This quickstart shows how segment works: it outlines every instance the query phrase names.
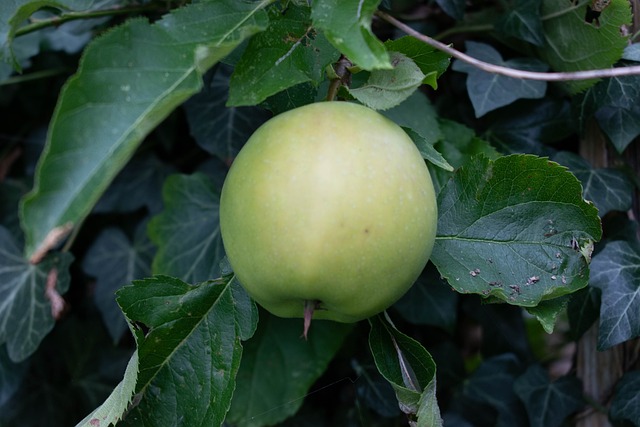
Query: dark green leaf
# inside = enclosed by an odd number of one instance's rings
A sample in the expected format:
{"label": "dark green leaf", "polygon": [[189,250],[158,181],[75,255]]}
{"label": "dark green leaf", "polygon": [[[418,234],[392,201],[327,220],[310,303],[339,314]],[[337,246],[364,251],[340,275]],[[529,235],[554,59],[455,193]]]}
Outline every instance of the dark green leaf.
{"label": "dark green leaf", "polygon": [[204,80],[205,86],[203,90],[188,100],[184,105],[191,134],[201,148],[223,160],[229,161],[235,157],[242,146],[256,129],[269,117],[268,113],[261,108],[253,107],[226,107],[225,103],[228,97],[229,81],[232,70],[227,66],[222,65],[213,73],[208,73]]}
{"label": "dark green leaf", "polygon": [[591,284],[602,291],[602,299],[598,345],[599,350],[606,349],[625,341],[640,336],[640,246],[637,242],[615,241],[607,244],[604,249],[595,256],[592,263]]}
{"label": "dark green leaf", "polygon": [[247,339],[254,333],[257,322],[257,311],[254,304],[242,290],[233,278],[221,279],[193,286],[168,276],[156,276],[119,289],[117,300],[127,317],[136,324],[142,323],[150,330],[139,338],[138,352],[139,358],[139,370],[136,390],[142,401],[126,416],[124,425],[156,425],[157,420],[162,420],[163,424],[176,426],[221,425],[229,408],[242,353],[241,340]]}
{"label": "dark green leaf", "polygon": [[0,182],[0,224],[6,228],[21,245],[23,238],[23,233],[19,223],[18,208],[20,199],[28,190],[28,185],[21,181],[13,179],[6,179]]}
{"label": "dark green leaf", "polygon": [[[627,44],[627,37],[621,34],[620,28],[631,23],[631,12],[629,2],[625,0],[612,0],[608,6],[603,10],[596,21],[589,23],[585,22],[585,18],[590,1],[582,1],[576,5],[572,3],[554,0],[543,0],[542,7],[545,46],[539,49],[539,54],[554,70],[567,72],[610,67],[621,58],[623,50]],[[570,82],[566,84],[570,92],[575,94],[593,85],[597,80],[587,80]]]}
{"label": "dark green leaf", "polygon": [[633,183],[629,181],[626,175],[621,171],[609,168],[592,169],[588,163],[581,157],[569,152],[560,152],[553,157],[553,160],[568,167],[575,176],[581,181],[583,188],[583,194],[584,198],[593,202],[598,209],[600,217],[602,217],[611,211],[626,211],[631,208],[632,202]]}
{"label": "dark green leaf", "polygon": [[521,404],[516,395],[513,388],[515,380],[521,373],[523,368],[517,358],[512,354],[508,353],[485,360],[467,381],[465,385],[465,394],[475,400],[489,405],[497,410],[499,416],[495,427],[508,427],[525,425],[524,412],[521,408]]}
{"label": "dark green leaf", "polygon": [[348,88],[349,94],[364,104],[373,109],[380,110],[385,110],[395,107],[412,95],[421,84],[425,76],[415,62],[403,54],[396,52],[390,52],[391,63],[393,68],[372,71],[366,83],[359,87],[352,87]]}
{"label": "dark green leaf", "polygon": [[268,109],[274,114],[278,114],[301,106],[313,103],[316,99],[319,90],[309,83],[303,83],[292,87],[278,93],[266,99],[262,104],[262,106]]}
{"label": "dark green leaf", "polygon": [[211,279],[220,275],[219,264],[225,255],[219,228],[219,196],[211,179],[201,173],[190,175],[173,175],[168,178],[163,188],[164,210],[150,221],[148,229],[149,237],[158,247],[158,251],[153,261],[152,270],[154,274],[165,274],[179,277],[186,281],[195,282]]}
{"label": "dark green leaf", "polygon": [[382,112],[383,115],[389,118],[402,127],[408,128],[419,134],[424,142],[433,145],[443,137],[438,121],[438,115],[435,109],[430,102],[428,97],[419,91],[415,91],[405,100],[397,106]]}
{"label": "dark green leaf", "polygon": [[395,395],[394,390],[387,380],[376,370],[375,366],[361,366],[356,359],[353,359],[351,364],[358,378],[355,385],[358,398],[358,401],[364,404],[382,417],[393,417],[401,414]]}
{"label": "dark green leaf", "polygon": [[409,136],[417,147],[420,153],[425,160],[427,160],[436,166],[450,172],[453,171],[453,168],[439,152],[419,134],[408,128],[402,128]]}
{"label": "dark green leaf", "polygon": [[456,290],[463,293],[476,293],[518,305],[532,307],[543,301],[573,292],[587,285],[590,251],[602,235],[596,208],[583,200],[581,187],[577,179],[564,168],[543,158],[527,155],[509,155],[492,162],[483,157],[476,158],[459,170],[438,196],[439,217],[436,241],[431,259],[441,273]]}
{"label": "dark green leaf", "polygon": [[82,267],[86,273],[96,278],[96,286],[94,296],[96,305],[102,316],[105,325],[114,342],[118,342],[127,328],[125,319],[115,300],[115,293],[118,289],[134,280],[151,275],[151,261],[155,252],[155,248],[146,236],[145,222],[138,229],[133,242],[119,229],[114,227],[106,229],[99,235],[87,251],[83,260]]}
{"label": "dark green leaf", "polygon": [[[492,110],[502,107],[522,98],[542,98],[545,94],[547,86],[546,82],[512,78],[484,71],[458,60],[453,63],[453,70],[468,73],[466,87],[474,109],[476,117],[480,117]],[[523,58],[503,60],[499,52],[487,44],[467,41],[466,46],[468,55],[486,62],[511,68],[532,71],[546,71],[546,65],[532,58]]]}
{"label": "dark green leaf", "polygon": [[436,367],[430,355],[421,344],[400,332],[386,319],[381,314],[369,319],[371,330],[369,337],[369,344],[377,367],[381,374],[390,382],[396,393],[401,410],[407,414],[417,415],[417,425],[427,427],[443,426],[435,394],[436,378],[435,373]]}
{"label": "dark green leaf", "polygon": [[425,76],[423,83],[430,85],[433,89],[437,89],[437,79],[448,69],[450,62],[450,55],[440,51],[422,42],[414,37],[409,36],[405,36],[397,39],[386,41],[385,45],[388,50],[401,53],[413,60]]}
{"label": "dark green leaf", "polygon": [[597,321],[600,312],[601,298],[600,290],[591,286],[586,287],[574,293],[569,303],[567,312],[569,323],[571,327],[570,334],[572,339],[576,341]]}
{"label": "dark green leaf", "polygon": [[11,398],[18,389],[23,380],[28,367],[29,367],[28,362],[15,363],[8,357],[6,346],[2,345],[0,348],[0,408],[11,399]]}
{"label": "dark green leaf", "polygon": [[247,37],[265,28],[267,19],[265,11],[260,10],[268,1],[253,3],[226,0],[192,4],[176,10],[153,24],[141,19],[130,20],[93,41],[86,49],[77,74],[68,81],[61,94],[49,129],[47,145],[38,165],[34,188],[22,205],[22,225],[26,232],[26,253],[28,258],[47,250],[45,239],[52,231],[77,225],[85,217],[119,171],[128,161],[143,138],[174,109],[202,87],[201,75]]}
{"label": "dark green leaf", "polygon": [[526,372],[515,381],[514,388],[515,392],[525,405],[531,427],[552,427],[561,426],[567,417],[581,408],[584,404],[582,396],[582,384],[578,378],[570,376],[565,376],[551,382],[546,371],[539,365],[535,364],[529,367]]}
{"label": "dark green leaf", "polygon": [[303,323],[302,319],[283,319],[265,314],[261,319],[257,332],[245,345],[242,362],[236,379],[237,385],[227,420],[236,426],[255,427],[277,424],[297,412],[311,386],[326,369],[328,364],[342,344],[344,339],[351,329],[349,325],[326,321],[313,321],[307,341],[301,338]]}
{"label": "dark green leaf", "polygon": [[414,324],[429,325],[437,326],[447,330],[452,331],[457,319],[457,308],[458,296],[440,277],[437,271],[430,263],[425,270],[410,289],[393,307],[404,319]]}
{"label": "dark green leaf", "polygon": [[[53,328],[55,321],[52,310],[60,311],[61,307],[52,309],[52,298],[57,306],[61,301],[61,296],[68,290],[70,279],[68,269],[73,257],[68,253],[60,253],[52,254],[35,266],[23,258],[20,250],[8,230],[0,225],[0,302],[0,345],[6,343],[8,356],[15,362],[24,360],[36,350],[42,340]],[[48,284],[52,279],[57,281]]]}
{"label": "dark green leaf", "polygon": [[297,7],[291,6],[283,14],[275,16],[266,31],[252,38],[237,65],[231,78],[227,106],[256,105],[272,95],[301,83],[310,82],[316,87],[323,77],[325,67],[339,58],[339,52],[330,44],[322,33],[318,33],[311,25],[310,10],[306,7]]}
{"label": "dark green leaf", "polygon": [[541,47],[544,43],[542,20],[540,16],[540,2],[537,0],[516,0],[513,9],[508,10],[505,15],[501,17],[495,25],[498,31],[505,34],[528,42]]}
{"label": "dark green leaf", "polygon": [[436,0],[436,3],[450,16],[456,20],[462,20],[465,12],[466,0]]}
{"label": "dark green leaf", "polygon": [[376,38],[371,29],[371,23],[373,14],[381,0],[314,0],[312,6],[312,16],[313,24],[319,29],[323,30],[326,37],[339,51],[347,56],[353,63],[366,70],[381,69],[391,69],[392,65],[388,54],[382,42]]}
{"label": "dark green leaf", "polygon": [[640,426],[640,371],[627,372],[617,384],[610,410],[610,418],[617,421],[627,420],[637,427]]}

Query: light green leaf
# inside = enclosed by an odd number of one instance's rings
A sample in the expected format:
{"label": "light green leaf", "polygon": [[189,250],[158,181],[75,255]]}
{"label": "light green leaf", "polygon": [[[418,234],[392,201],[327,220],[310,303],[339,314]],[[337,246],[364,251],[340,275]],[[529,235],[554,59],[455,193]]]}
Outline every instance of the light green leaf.
{"label": "light green leaf", "polygon": [[148,227],[149,238],[159,247],[152,266],[153,274],[164,274],[178,277],[185,281],[194,282],[208,280],[220,274],[219,265],[225,255],[219,225],[219,195],[215,189],[212,180],[202,173],[196,173],[190,176],[182,175],[172,175],[166,181],[163,190],[165,209],[151,220]]}
{"label": "light green leaf", "polygon": [[555,327],[558,318],[565,312],[570,299],[570,296],[565,295],[560,297],[542,301],[535,307],[526,307],[527,312],[535,317],[541,325],[546,333],[551,334]]}
{"label": "light green leaf", "polygon": [[[221,425],[229,407],[242,354],[241,341],[251,337],[257,324],[257,308],[232,276],[192,286],[169,276],[158,276],[140,281],[134,281],[132,285],[119,289],[117,300],[129,320],[135,325],[138,343],[139,368],[136,391],[140,403],[128,413],[123,422],[124,426],[154,425],[161,419],[163,425],[186,426]],[[141,324],[145,326],[145,334],[140,327]]]}
{"label": "light green leaf", "polygon": [[451,56],[432,47],[411,36],[405,36],[397,39],[386,41],[385,46],[388,50],[401,53],[413,60],[425,76],[423,83],[430,85],[433,89],[437,89],[437,79],[446,71],[449,66]]}
{"label": "light green leaf", "polygon": [[396,106],[411,96],[422,83],[425,76],[415,62],[403,54],[396,52],[391,52],[390,55],[393,68],[390,70],[376,70],[372,71],[366,83],[360,87],[352,88],[348,88],[349,93],[355,98],[372,109],[381,110],[386,110]]}
{"label": "light green leaf", "polygon": [[[612,0],[608,6],[602,11],[596,21],[589,23],[584,21],[590,1],[581,1],[576,8],[572,3],[554,0],[543,0],[541,13],[543,21],[545,44],[537,53],[556,71],[575,71],[604,68],[610,67],[620,59],[627,42],[627,36],[622,35],[620,28],[631,23],[631,14],[630,5],[627,0]],[[593,79],[566,83],[568,90],[574,94],[586,89],[598,81]]]}
{"label": "light green leaf", "polygon": [[384,69],[392,68],[391,60],[382,42],[376,38],[371,29],[372,16],[381,0],[314,0],[312,7],[312,19],[315,26],[323,31],[328,40],[342,53],[346,55],[353,63],[365,70]]}
{"label": "light green leaf", "polygon": [[311,386],[326,369],[329,363],[342,344],[345,337],[353,328],[349,325],[327,321],[313,321],[307,340],[301,339],[303,324],[302,319],[284,319],[269,315],[262,316],[255,336],[245,344],[242,362],[236,379],[237,383],[227,421],[238,427],[256,427],[276,424],[297,412]]}
{"label": "light green leaf", "polygon": [[573,292],[587,285],[589,274],[590,249],[601,236],[601,227],[596,208],[583,200],[581,186],[577,179],[563,167],[546,159],[530,155],[509,155],[490,161],[483,157],[477,157],[456,172],[453,178],[438,195],[439,217],[436,241],[431,260],[453,288],[462,293],[475,293],[524,307],[533,307],[541,302]]}
{"label": "light green leaf", "polygon": [[131,157],[143,138],[174,109],[202,87],[202,74],[246,38],[266,27],[267,19],[265,12],[261,10],[269,1],[250,3],[226,0],[192,4],[172,12],[152,25],[141,19],[131,20],[96,39],[87,47],[77,74],[68,81],[63,90],[50,125],[47,143],[37,168],[34,189],[24,200],[21,211],[22,226],[26,233],[26,256],[30,258],[47,251],[46,237],[61,227],[75,226],[84,219],[109,184]]}
{"label": "light green leaf", "polygon": [[[42,340],[54,326],[55,320],[52,314],[52,298],[58,298],[68,290],[70,279],[68,269],[73,257],[68,253],[51,254],[35,266],[21,256],[21,251],[8,230],[0,225],[0,345],[6,343],[9,357],[15,362],[23,361],[36,350]],[[52,279],[57,281],[47,284]]]}

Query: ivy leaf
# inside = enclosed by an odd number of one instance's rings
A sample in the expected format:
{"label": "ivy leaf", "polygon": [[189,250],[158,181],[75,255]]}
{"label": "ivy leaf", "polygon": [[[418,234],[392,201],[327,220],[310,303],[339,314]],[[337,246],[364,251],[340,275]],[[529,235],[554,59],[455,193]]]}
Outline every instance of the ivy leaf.
{"label": "ivy leaf", "polygon": [[581,182],[583,186],[583,195],[585,199],[591,200],[598,209],[600,218],[612,211],[625,211],[631,208],[632,200],[633,184],[622,171],[610,168],[606,168],[592,169],[590,165],[581,157],[575,154],[568,152],[561,152],[553,157],[553,160],[568,167],[571,171]]}
{"label": "ivy leaf", "polygon": [[476,293],[520,306],[532,307],[543,301],[573,292],[587,285],[590,250],[602,234],[596,208],[583,200],[581,186],[575,177],[564,168],[543,158],[527,155],[511,155],[498,158],[492,162],[483,157],[477,157],[456,172],[453,179],[442,189],[438,197],[439,215],[437,236],[431,259],[447,282],[460,293]]}
{"label": "ivy leaf", "polygon": [[310,82],[316,86],[321,82],[325,67],[339,58],[339,54],[322,33],[318,33],[311,24],[309,7],[290,6],[283,14],[274,16],[267,30],[253,37],[236,66],[230,82],[228,106],[256,105],[274,94],[300,83]]}
{"label": "ivy leaf", "polygon": [[544,43],[543,28],[540,13],[540,2],[537,0],[516,0],[513,8],[507,11],[507,13],[498,20],[495,25],[497,31],[533,44],[541,47]]}
{"label": "ivy leaf", "polygon": [[[590,23],[584,21],[590,2],[584,1],[575,6],[571,3],[554,0],[543,0],[541,13],[544,18],[543,25],[544,29],[545,45],[538,50],[538,54],[555,70],[568,72],[595,69],[609,68],[621,58],[623,50],[627,44],[627,37],[621,34],[620,28],[631,23],[631,12],[629,3],[625,0],[612,0],[608,6],[601,12],[597,20]],[[569,82],[565,85],[571,93],[575,94],[586,89],[598,81],[592,79],[581,81]]]}
{"label": "ivy leaf", "polygon": [[416,341],[398,331],[388,319],[383,319],[382,314],[369,319],[371,326],[369,338],[369,345],[378,370],[394,389],[401,409],[404,413],[417,415],[417,425],[428,427],[442,427],[442,421],[436,398],[436,366],[430,354]]}
{"label": "ivy leaf", "polygon": [[[504,106],[522,98],[541,98],[545,95],[547,82],[512,78],[484,71],[458,60],[453,63],[453,70],[468,74],[466,87],[475,112],[476,117],[480,117],[488,112]],[[517,58],[504,61],[499,52],[487,44],[467,41],[466,46],[468,55],[486,62],[511,68],[530,71],[545,71],[547,66],[539,61],[532,58]]]}
{"label": "ivy leaf", "polygon": [[384,44],[388,51],[399,52],[413,60],[425,76],[422,82],[437,90],[437,80],[449,67],[451,56],[432,47],[411,36],[405,36],[394,40],[386,41]]}
{"label": "ivy leaf", "polygon": [[225,256],[219,228],[219,195],[215,189],[212,180],[202,173],[196,173],[190,176],[182,175],[172,175],[166,181],[163,190],[165,209],[158,215],[152,218],[148,227],[149,238],[159,247],[152,265],[153,274],[164,274],[179,277],[186,281],[195,282],[207,280],[220,274],[219,263]]}
{"label": "ivy leaf", "polygon": [[226,107],[225,103],[228,97],[229,83],[232,69],[225,65],[221,64],[214,73],[208,73],[204,79],[205,88],[188,100],[184,106],[191,134],[200,147],[223,160],[230,161],[235,157],[243,145],[257,128],[268,119],[269,115],[265,110],[257,107]]}
{"label": "ivy leaf", "polygon": [[640,395],[637,390],[640,390],[640,371],[626,372],[617,384],[610,410],[610,417],[612,420],[619,421],[627,420],[634,424],[636,427],[640,426]]}
{"label": "ivy leaf", "polygon": [[462,20],[465,12],[466,0],[436,0],[436,3],[444,10],[446,14],[458,21]]}
{"label": "ivy leaf", "polygon": [[144,335],[137,325],[139,368],[136,390],[141,402],[125,418],[124,425],[139,425],[154,424],[153,420],[161,420],[168,425],[183,426],[208,425],[221,425],[229,407],[242,354],[241,340],[246,340],[254,333],[257,322],[257,311],[255,306],[234,278],[228,277],[192,286],[177,279],[166,276],[158,276],[133,283],[119,290],[117,300],[126,316],[135,325],[142,324],[149,330]]}
{"label": "ivy leaf", "polygon": [[8,357],[6,346],[0,346],[0,408],[9,401],[19,388],[29,367],[29,362],[15,363]]}
{"label": "ivy leaf", "polygon": [[301,340],[302,319],[284,319],[269,315],[261,316],[257,332],[245,345],[242,362],[236,379],[237,383],[227,421],[234,425],[246,427],[277,424],[297,412],[303,402],[302,396],[307,394],[311,386],[326,369],[329,363],[341,346],[345,337],[353,329],[348,325],[326,321],[314,321],[307,340]]}
{"label": "ivy leaf", "polygon": [[640,44],[638,43],[634,43],[626,46],[623,52],[622,60],[623,59],[631,61],[640,62]]}
{"label": "ivy leaf", "polygon": [[327,38],[338,50],[349,58],[353,63],[366,70],[383,69],[388,69],[392,68],[391,60],[382,42],[376,38],[371,29],[371,23],[373,15],[381,0],[315,0],[312,4],[312,16],[313,23],[318,29],[322,30]]}
{"label": "ivy leaf", "polygon": [[[70,279],[68,270],[73,258],[70,253],[61,253],[51,254],[36,266],[23,258],[20,250],[13,237],[7,229],[0,225],[0,345],[6,343],[8,356],[15,362],[22,361],[35,352],[43,338],[54,328],[55,320],[52,314],[51,298],[58,298],[68,290]],[[50,275],[57,280],[52,288],[48,283]]]}
{"label": "ivy leaf", "polygon": [[118,343],[127,328],[126,320],[115,300],[115,292],[123,286],[134,280],[149,276],[151,272],[151,262],[156,249],[146,236],[146,223],[143,223],[138,229],[132,242],[121,230],[115,227],[108,228],[101,232],[87,251],[83,260],[82,267],[86,273],[96,278],[96,286],[94,297],[97,308],[100,312],[105,325],[114,343]]}
{"label": "ivy leaf", "polygon": [[592,264],[591,285],[599,288],[602,292],[602,299],[598,345],[598,350],[603,350],[630,339],[640,336],[640,246],[639,242],[614,241],[607,244],[594,258]]}
{"label": "ivy leaf", "polygon": [[567,311],[570,328],[570,335],[572,340],[577,341],[598,319],[600,311],[601,300],[600,295],[600,290],[592,286],[588,286],[573,294],[569,302]]}
{"label": "ivy leaf", "polygon": [[33,191],[24,199],[21,209],[22,226],[26,233],[26,257],[36,259],[49,249],[45,244],[47,236],[75,226],[85,218],[113,179],[129,160],[144,137],[179,105],[202,88],[202,75],[246,38],[266,28],[267,16],[262,9],[269,0],[252,3],[225,0],[190,4],[172,12],[152,24],[142,19],[132,19],[97,38],[86,48],[77,73],[67,83],[62,91],[49,128],[47,144],[38,165]]}
{"label": "ivy leaf", "polygon": [[411,96],[422,83],[425,76],[419,68],[411,59],[400,53],[396,52],[390,52],[391,61],[393,68],[390,70],[376,70],[372,71],[366,83],[360,87],[352,88],[348,88],[348,93],[364,104],[373,109],[378,110],[386,110],[396,106]]}
{"label": "ivy leaf", "polygon": [[524,374],[516,379],[514,386],[514,391],[522,401],[527,409],[530,427],[560,427],[568,416],[583,407],[585,402],[582,397],[582,384],[578,378],[571,376],[565,376],[551,382],[545,370],[537,363],[528,368]]}

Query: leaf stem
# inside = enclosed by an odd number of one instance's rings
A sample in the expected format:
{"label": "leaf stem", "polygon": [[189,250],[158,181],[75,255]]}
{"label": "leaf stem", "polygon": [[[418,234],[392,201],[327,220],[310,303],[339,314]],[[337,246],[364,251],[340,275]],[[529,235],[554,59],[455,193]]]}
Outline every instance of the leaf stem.
{"label": "leaf stem", "polygon": [[377,15],[397,28],[425,43],[481,70],[495,74],[521,79],[547,81],[572,81],[625,76],[634,75],[640,75],[640,66],[633,66],[616,68],[588,70],[573,72],[536,72],[514,69],[493,64],[482,61],[465,54],[455,49],[450,46],[440,42],[417,31],[386,13],[381,11],[376,11]]}
{"label": "leaf stem", "polygon": [[328,91],[326,100],[331,101],[335,100],[340,87],[343,85],[349,86],[351,74],[348,68],[352,67],[352,63],[345,57],[341,56],[339,60],[335,63],[334,67],[335,77],[332,78]]}

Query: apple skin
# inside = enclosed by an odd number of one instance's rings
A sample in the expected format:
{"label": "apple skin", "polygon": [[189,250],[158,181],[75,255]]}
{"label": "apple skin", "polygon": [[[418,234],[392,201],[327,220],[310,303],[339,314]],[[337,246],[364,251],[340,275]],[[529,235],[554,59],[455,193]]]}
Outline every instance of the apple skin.
{"label": "apple skin", "polygon": [[351,323],[364,319],[383,311],[401,297],[413,284],[428,261],[436,237],[437,207],[433,185],[425,162],[409,136],[397,125],[377,112],[360,105],[336,101],[311,104],[278,115],[261,126],[250,138],[232,164],[221,193],[220,224],[223,243],[230,263],[238,279],[252,298],[272,314],[282,317],[304,317],[305,303],[314,302],[313,318]]}

